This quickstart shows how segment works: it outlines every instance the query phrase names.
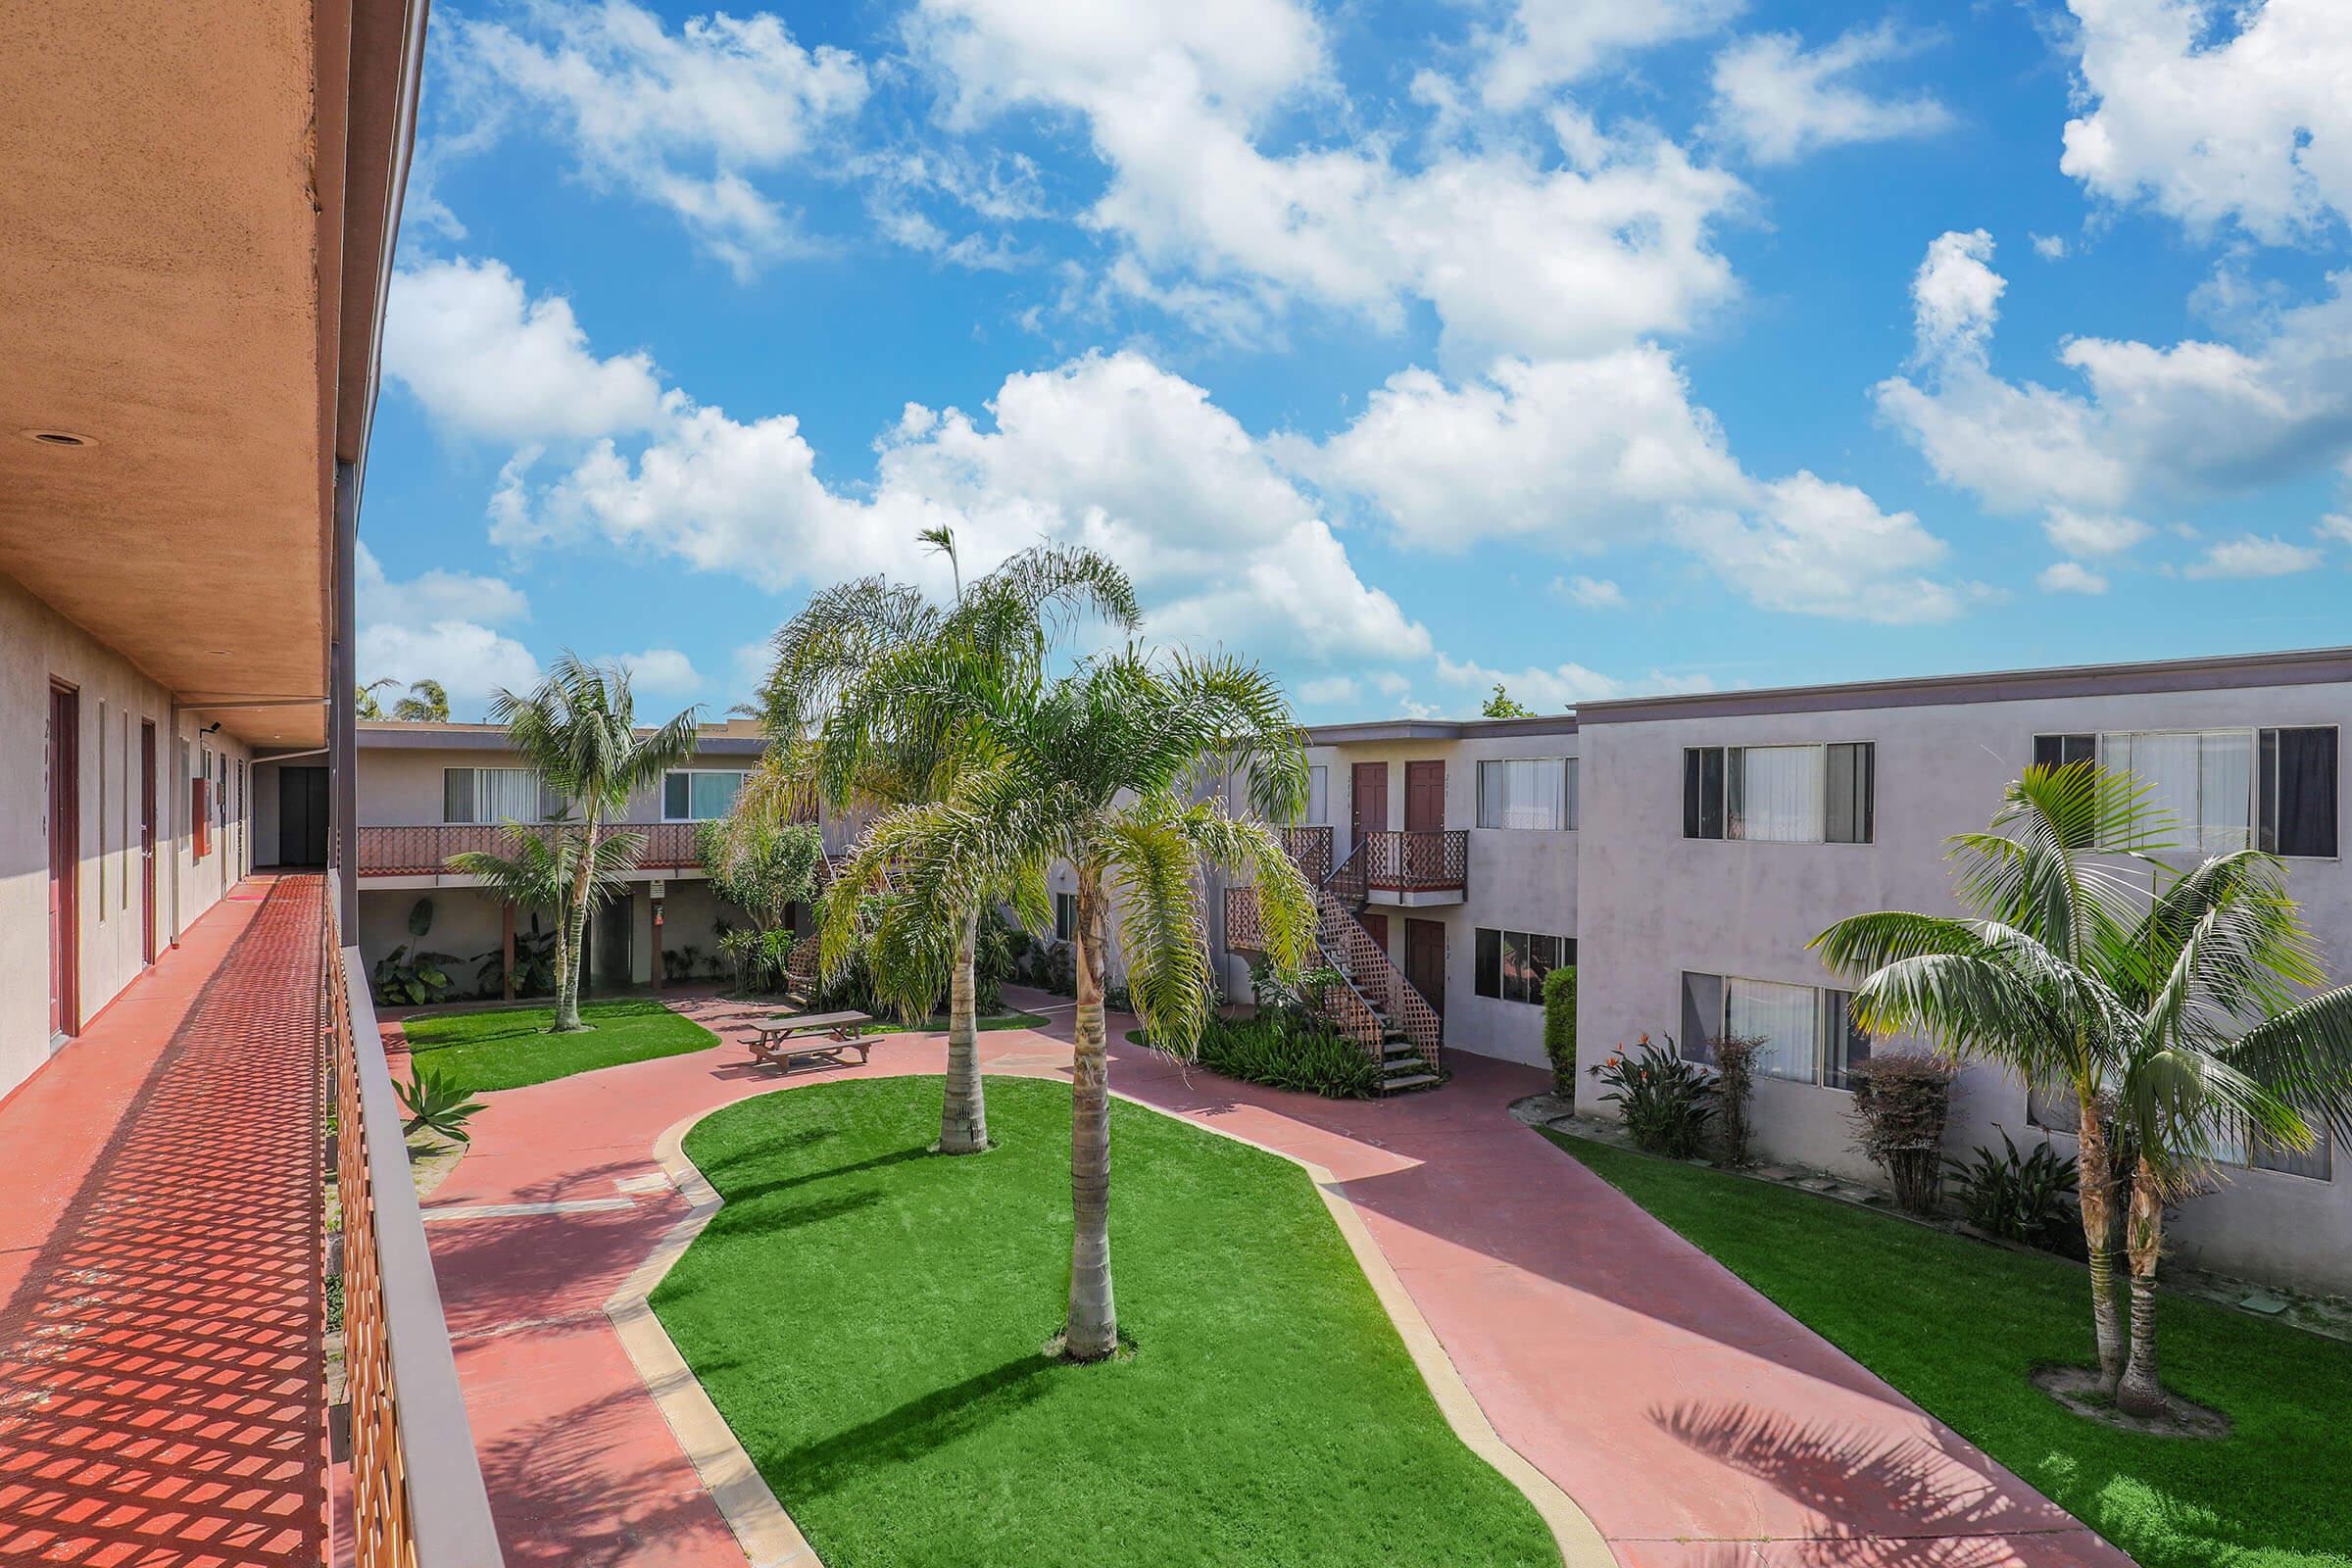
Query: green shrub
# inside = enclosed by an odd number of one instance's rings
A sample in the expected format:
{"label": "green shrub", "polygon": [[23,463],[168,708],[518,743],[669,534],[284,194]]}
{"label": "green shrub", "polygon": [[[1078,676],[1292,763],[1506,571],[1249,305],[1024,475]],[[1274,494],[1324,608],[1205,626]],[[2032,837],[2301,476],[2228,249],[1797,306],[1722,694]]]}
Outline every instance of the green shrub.
{"label": "green shrub", "polygon": [[1709,1052],[1716,1069],[1715,1080],[1718,1135],[1722,1151],[1722,1163],[1736,1168],[1748,1164],[1751,1130],[1750,1106],[1755,1073],[1755,1057],[1769,1045],[1765,1037],[1727,1035],[1714,1038]]}
{"label": "green shrub", "polygon": [[2022,1156],[2008,1134],[2003,1130],[2004,1152],[1996,1155],[1986,1147],[1976,1148],[1973,1161],[1946,1161],[1956,1184],[1956,1197],[1969,1223],[1984,1232],[2047,1250],[2079,1255],[2083,1250],[2081,1223],[2075,1204],[2080,1175],[2075,1157],[2061,1155],[2045,1142]]}
{"label": "green shrub", "polygon": [[396,1094],[408,1113],[403,1132],[411,1137],[421,1130],[429,1130],[443,1138],[458,1142],[470,1141],[466,1123],[483,1108],[482,1102],[473,1100],[454,1075],[431,1063],[415,1063],[413,1082],[394,1082]]}
{"label": "green shrub", "polygon": [[[1370,1099],[1380,1093],[1381,1065],[1359,1045],[1325,1025],[1275,1014],[1242,1018],[1212,1016],[1202,1030],[1196,1056],[1200,1065],[1227,1078],[1334,1099]],[[1129,1037],[1137,1043],[1150,1043],[1140,1030]]]}
{"label": "green shrub", "polygon": [[1622,1047],[1592,1072],[1607,1088],[1599,1100],[1618,1106],[1621,1119],[1638,1147],[1661,1154],[1687,1159],[1700,1152],[1707,1123],[1713,1115],[1715,1089],[1710,1075],[1699,1065],[1681,1058],[1670,1034],[1662,1048],[1643,1035],[1630,1055]]}
{"label": "green shrub", "polygon": [[1575,1099],[1577,973],[1573,965],[1552,968],[1544,980],[1544,1044],[1553,1073],[1553,1094],[1572,1102]]}

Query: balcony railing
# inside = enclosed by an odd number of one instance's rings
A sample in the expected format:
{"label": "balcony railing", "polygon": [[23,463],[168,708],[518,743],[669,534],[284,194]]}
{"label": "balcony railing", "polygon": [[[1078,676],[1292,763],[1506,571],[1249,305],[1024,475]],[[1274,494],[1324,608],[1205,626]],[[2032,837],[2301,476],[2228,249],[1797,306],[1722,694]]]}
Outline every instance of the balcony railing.
{"label": "balcony railing", "polygon": [[351,1529],[358,1568],[500,1568],[503,1563],[458,1377],[409,1163],[403,1122],[367,988],[365,962],[357,947],[340,947],[331,877],[325,917],[322,1014],[337,1108],[337,1183],[343,1241],[345,1363],[350,1413]]}
{"label": "balcony railing", "polygon": [[[363,877],[449,874],[448,858],[463,852],[483,851],[503,855],[512,853],[511,828],[503,823],[359,827],[357,837],[358,873]],[[611,828],[643,834],[647,844],[638,863],[642,870],[695,869],[701,865],[696,840],[702,824],[696,822],[613,823]],[[534,826],[525,831],[546,832],[552,829]]]}
{"label": "balcony railing", "polygon": [[1467,890],[1468,837],[1466,830],[1382,830],[1360,836],[1358,846],[1331,883],[1340,896],[1362,899],[1373,894],[1410,895],[1462,894]]}
{"label": "balcony railing", "polygon": [[1311,885],[1319,886],[1330,876],[1334,863],[1334,829],[1327,825],[1309,825],[1281,829],[1285,851]]}

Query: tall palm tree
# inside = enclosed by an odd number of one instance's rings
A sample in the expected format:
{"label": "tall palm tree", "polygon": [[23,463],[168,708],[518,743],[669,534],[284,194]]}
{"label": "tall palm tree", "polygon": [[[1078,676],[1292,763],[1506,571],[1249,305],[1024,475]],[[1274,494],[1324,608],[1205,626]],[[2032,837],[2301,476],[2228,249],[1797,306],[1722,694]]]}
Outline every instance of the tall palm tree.
{"label": "tall palm tree", "polygon": [[[491,701],[491,718],[507,727],[510,744],[536,768],[545,786],[576,808],[589,844],[603,840],[610,821],[638,790],[658,785],[662,774],[695,753],[697,709],[690,708],[658,728],[640,733],[635,721],[633,695],[626,670],[583,662],[567,649],[527,696],[501,689]],[[558,935],[560,984],[554,1028],[559,1033],[584,1029],[578,1006],[581,961],[596,858],[582,854],[573,864],[573,893]]]}
{"label": "tall palm tree", "polygon": [[[583,896],[581,873],[585,861],[585,897],[592,908],[622,893],[645,844],[643,834],[612,832],[593,840],[581,824],[559,816],[537,826],[509,821],[506,825],[511,855],[472,850],[448,858],[451,870],[480,878],[503,902],[520,908],[547,908],[555,914],[559,934],[570,929],[573,903]],[[560,934],[556,947],[556,989],[559,1000],[569,990],[573,956]]]}
{"label": "tall palm tree", "polygon": [[[2323,979],[2273,858],[2250,850],[2215,857],[2180,873],[2163,860],[2172,825],[2135,777],[2084,763],[2029,769],[2009,787],[1988,830],[1948,840],[1967,918],[1895,911],[1859,915],[1835,924],[1814,941],[1833,969],[1861,978],[1853,1003],[1858,1021],[1875,1033],[1915,1032],[1956,1058],[1991,1061],[2033,1086],[2065,1084],[2077,1101],[2082,1222],[2090,1265],[2094,1329],[2103,1382],[2128,1408],[2156,1409],[2153,1276],[2165,1198],[2182,1191],[2230,1140],[2253,1137],[2306,1149],[2314,1137],[2305,1115],[2352,1132],[2352,990],[2296,1000]],[[2117,1193],[2129,1183],[2126,1248],[2132,1278],[2132,1321],[2128,1335],[2116,1284]]]}
{"label": "tall palm tree", "polygon": [[359,686],[356,695],[355,716],[360,719],[380,720],[385,716],[376,694],[379,689],[396,686],[398,681],[392,677],[384,677]]}
{"label": "tall palm tree", "polygon": [[[959,774],[945,800],[903,805],[881,815],[867,831],[841,881],[857,888],[890,868],[894,896],[881,902],[877,946],[917,945],[997,889],[1011,889],[1013,906],[1034,928],[1051,920],[1046,875],[1054,860],[1067,860],[1077,878],[1077,981],[1072,1117],[1073,1250],[1063,1353],[1075,1361],[1101,1360],[1118,1347],[1108,1239],[1109,1125],[1103,997],[1108,922],[1116,906],[1134,1006],[1154,1042],[1182,1052],[1195,1047],[1214,994],[1196,874],[1204,862],[1254,874],[1275,957],[1301,964],[1312,948],[1313,895],[1266,823],[1292,821],[1305,804],[1309,775],[1295,719],[1281,688],[1255,666],[1227,658],[1156,657],[1132,649],[1089,661],[1047,686],[1028,670],[1009,680],[950,663],[925,674],[936,700],[965,703],[993,742],[985,758]],[[837,961],[858,939],[858,912],[848,900],[832,900],[826,907],[822,938],[827,961]],[[1242,782],[1251,814],[1235,816],[1207,786],[1222,776]]]}
{"label": "tall palm tree", "polygon": [[[1001,688],[1036,683],[1058,634],[1088,612],[1124,630],[1137,624],[1141,611],[1125,574],[1104,556],[1086,548],[1043,544],[1018,553],[965,588],[952,533],[942,526],[924,531],[922,541],[948,557],[956,574],[956,599],[937,605],[913,587],[868,576],[821,592],[776,635],[776,663],[762,689],[760,712],[772,745],[747,808],[781,813],[812,794],[837,810],[875,809],[946,799],[958,778],[994,756],[995,741],[960,698],[963,683],[936,678],[945,666],[961,670],[965,682]],[[987,902],[1004,889],[983,889],[951,921],[952,948],[910,940],[872,948],[866,957],[877,986],[909,1013],[934,1004],[944,968],[950,1003],[940,1151],[951,1154],[980,1152],[989,1145],[976,1017],[978,922]],[[855,906],[868,890],[853,885],[840,901]]]}
{"label": "tall palm tree", "polygon": [[445,687],[438,681],[427,678],[411,683],[407,694],[395,703],[392,716],[400,721],[418,722],[446,722],[450,715],[450,705]]}

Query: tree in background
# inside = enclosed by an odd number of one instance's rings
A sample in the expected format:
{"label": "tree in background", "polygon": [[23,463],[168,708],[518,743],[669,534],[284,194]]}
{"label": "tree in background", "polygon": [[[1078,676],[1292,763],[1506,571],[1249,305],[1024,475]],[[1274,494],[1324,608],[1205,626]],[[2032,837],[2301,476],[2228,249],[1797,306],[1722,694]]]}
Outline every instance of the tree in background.
{"label": "tree in background", "polygon": [[1536,716],[1535,711],[1510,697],[1500,681],[1494,686],[1492,694],[1482,708],[1482,716],[1493,718]]}
{"label": "tree in background", "polygon": [[509,821],[506,825],[511,854],[472,850],[448,858],[451,870],[481,879],[501,901],[521,909],[548,909],[556,917],[555,991],[559,1004],[568,994],[576,997],[575,952],[564,937],[574,928],[574,902],[584,899],[589,909],[622,894],[644,845],[643,835],[612,832],[593,840],[581,823],[560,818],[537,826]]}
{"label": "tree in background", "polygon": [[[609,824],[634,792],[658,785],[663,773],[685,761],[696,751],[696,709],[690,708],[658,728],[640,733],[635,722],[633,696],[625,669],[588,663],[566,650],[528,695],[500,690],[491,703],[491,719],[506,726],[510,744],[538,771],[544,787],[577,808],[586,844],[597,852],[572,858],[573,890],[559,936],[559,991],[554,1028],[558,1033],[582,1030],[578,995],[591,888]],[[632,868],[645,843],[640,834],[613,834]]]}
{"label": "tree in background", "polygon": [[[1891,911],[1841,920],[1814,941],[1834,970],[1859,976],[1854,1015],[1872,1033],[1915,1032],[1952,1058],[1994,1061],[2031,1086],[2066,1085],[2077,1099],[2081,1200],[2101,1378],[2121,1408],[2145,1415],[2163,1408],[2156,1377],[2154,1278],[2164,1206],[2209,1179],[2215,1163],[2258,1144],[2299,1152],[2315,1144],[2314,1122],[2352,1136],[2352,987],[2307,994],[2326,979],[2274,856],[2237,850],[2177,871],[2163,859],[2173,826],[2135,776],[2084,763],[2029,769],[2009,788],[1989,829],[1950,840],[1968,918]],[[2123,1227],[2132,1301],[2128,1335],[2116,1288],[2118,1190],[2129,1190]]]}
{"label": "tree in background", "polygon": [[355,716],[361,719],[380,720],[385,717],[376,694],[379,689],[396,686],[398,681],[391,677],[385,677],[357,687]]}
{"label": "tree in background", "polygon": [[[949,559],[956,583],[953,602],[935,605],[915,587],[868,576],[820,592],[776,635],[776,663],[761,691],[760,713],[770,741],[767,759],[737,808],[775,814],[803,809],[812,798],[845,814],[947,800],[963,776],[995,760],[999,743],[961,696],[966,689],[1033,689],[1058,636],[1083,612],[1130,629],[1141,611],[1124,572],[1090,549],[1044,544],[1017,554],[966,588],[951,532],[937,527],[920,537]],[[873,982],[909,1016],[930,1011],[945,980],[951,1005],[940,1152],[958,1154],[986,1149],[988,1140],[977,1038],[977,924],[983,909],[1006,890],[983,885],[945,927],[946,949],[912,939],[863,955]],[[875,907],[887,874],[877,867],[868,882],[838,884],[828,899],[847,909]]]}
{"label": "tree in background", "polygon": [[[1047,868],[1059,859],[1076,869],[1077,969],[1072,1123],[1073,1251],[1062,1352],[1073,1361],[1102,1360],[1118,1348],[1109,1252],[1109,1100],[1103,997],[1109,919],[1116,905],[1133,1005],[1154,1045],[1189,1055],[1213,1004],[1213,978],[1196,878],[1204,862],[1253,876],[1272,956],[1279,964],[1301,967],[1313,951],[1315,898],[1268,823],[1294,820],[1306,802],[1309,778],[1297,722],[1282,689],[1256,666],[1227,658],[1154,657],[1133,648],[1090,661],[1042,686],[1032,665],[1004,680],[981,664],[944,661],[907,676],[927,685],[927,702],[971,713],[989,742],[942,800],[902,805],[877,818],[839,880],[854,888],[888,871],[895,896],[884,902],[873,943],[883,951],[926,945],[1001,888],[1033,930],[1051,925]],[[821,931],[829,963],[859,939],[856,910],[829,898]],[[1222,776],[1244,781],[1251,815],[1236,818],[1205,786]]]}
{"label": "tree in background", "polygon": [[358,687],[355,714],[358,718],[378,720],[386,718],[411,722],[446,722],[450,716],[449,699],[443,684],[428,678],[411,683],[405,696],[399,697],[389,716],[384,712],[375,694],[378,690],[397,687],[399,683],[392,677],[384,677]]}
{"label": "tree in background", "polygon": [[822,856],[821,835],[815,823],[783,819],[739,796],[737,808],[724,817],[704,824],[697,836],[698,854],[711,890],[743,911],[752,923],[749,929],[729,932],[720,942],[721,953],[736,965],[739,981],[748,989],[776,989],[782,986],[789,958],[791,934],[786,928],[792,906],[810,902],[814,895],[815,867]]}

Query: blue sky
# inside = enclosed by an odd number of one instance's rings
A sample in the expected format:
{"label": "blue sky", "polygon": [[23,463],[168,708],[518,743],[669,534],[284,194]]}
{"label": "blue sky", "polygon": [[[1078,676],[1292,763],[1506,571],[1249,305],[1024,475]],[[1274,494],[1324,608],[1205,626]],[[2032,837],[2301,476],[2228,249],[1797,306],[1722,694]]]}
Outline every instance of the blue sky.
{"label": "blue sky", "polygon": [[2343,643],[2352,518],[2352,303],[2337,294],[2352,198],[2352,12],[2330,0],[2270,0],[2240,13],[2175,0],[1984,0],[1963,7],[1598,0],[869,0],[760,11],[447,0],[437,6],[364,515],[362,675],[443,679],[462,717],[563,647],[632,663],[646,708],[723,710],[749,693],[765,638],[819,584],[871,570],[947,586],[914,531],[950,523],[972,568],[1044,536],[1102,544],[1137,576],[1155,638],[1246,651],[1284,674],[1309,718],[1472,711],[1495,679],[1542,710],[1617,695]]}

